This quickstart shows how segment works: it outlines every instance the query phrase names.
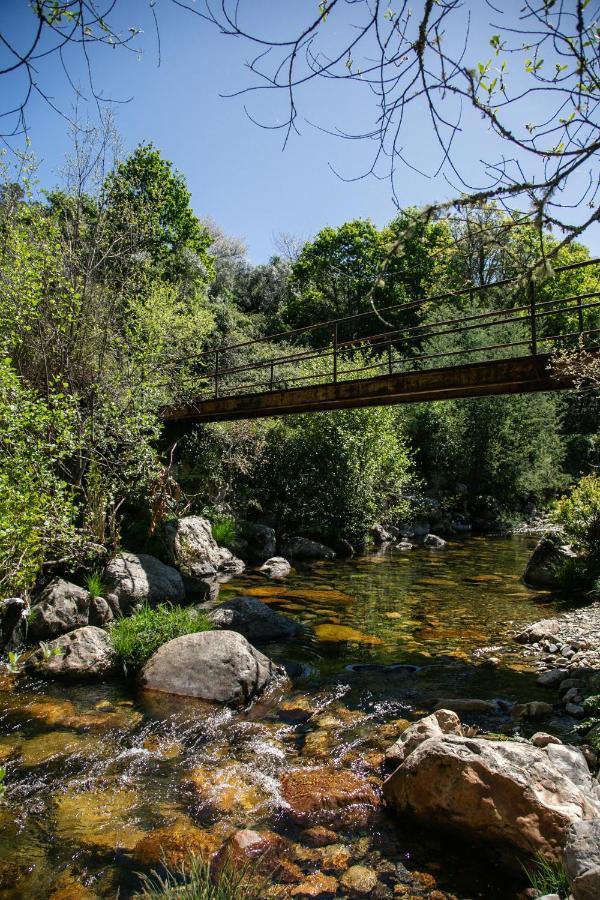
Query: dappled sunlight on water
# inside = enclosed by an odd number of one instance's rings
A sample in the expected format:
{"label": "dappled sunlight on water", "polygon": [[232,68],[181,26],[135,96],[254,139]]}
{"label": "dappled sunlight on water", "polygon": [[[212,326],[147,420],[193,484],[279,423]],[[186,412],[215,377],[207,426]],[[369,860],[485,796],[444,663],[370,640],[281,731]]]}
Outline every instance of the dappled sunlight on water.
{"label": "dappled sunlight on water", "polygon": [[[514,627],[558,611],[557,601],[527,589],[519,579],[534,538],[470,538],[438,551],[387,552],[351,560],[320,563],[298,569],[284,583],[272,584],[254,571],[223,585],[219,601],[244,592],[260,598],[277,610],[298,618],[306,627],[296,641],[261,648],[287,665],[293,679],[283,692],[275,689],[242,714],[152,692],[138,692],[133,684],[86,685],[68,688],[31,681],[0,680],[0,763],[7,766],[7,795],[0,809],[0,898],[21,898],[130,897],[136,889],[138,871],[147,871],[160,863],[159,837],[165,827],[191,846],[212,851],[237,827],[273,829],[296,841],[299,832],[284,819],[279,788],[282,773],[303,765],[346,765],[370,778],[376,773],[382,754],[411,719],[428,712],[439,697],[472,697],[497,700],[496,712],[485,720],[466,715],[466,720],[496,730],[510,722],[510,705],[539,696],[534,676],[509,638]],[[470,852],[398,825],[382,813],[368,826],[341,833],[340,838],[352,859],[404,861],[458,896],[506,897],[517,896],[492,865],[474,863]],[[305,871],[317,865],[306,849]]]}

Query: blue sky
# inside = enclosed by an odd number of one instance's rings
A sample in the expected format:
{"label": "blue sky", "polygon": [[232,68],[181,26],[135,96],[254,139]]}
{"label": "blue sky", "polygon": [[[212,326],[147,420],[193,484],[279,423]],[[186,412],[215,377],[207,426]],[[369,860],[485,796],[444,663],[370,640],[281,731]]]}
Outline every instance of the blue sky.
{"label": "blue sky", "polygon": [[[373,148],[363,142],[347,142],[327,135],[305,123],[300,137],[294,136],[283,152],[281,132],[260,130],[244,113],[244,98],[224,99],[218,95],[248,85],[250,79],[244,67],[250,51],[238,40],[225,37],[164,0],[157,3],[161,37],[161,66],[157,65],[156,42],[143,0],[121,0],[120,13],[124,25],[142,25],[145,33],[139,41],[144,51],[141,58],[123,51],[104,50],[93,56],[96,81],[105,96],[130,102],[116,107],[117,123],[127,151],[144,141],[150,141],[185,174],[196,213],[214,219],[226,233],[244,238],[253,262],[265,262],[274,251],[274,236],[283,231],[307,239],[325,225],[336,225],[353,218],[366,217],[384,225],[395,213],[388,182],[369,179],[346,183],[333,174],[331,166],[351,177],[366,169]],[[27,111],[33,148],[40,158],[40,178],[47,187],[55,183],[69,145],[67,124],[40,99],[33,99]],[[303,98],[302,111],[327,128],[351,121],[369,122],[375,110],[366,91],[331,86],[312,90]],[[306,9],[307,0],[252,0],[253,26],[264,31],[293,28],[295,14]],[[452,193],[446,181],[407,170],[401,179],[401,205],[418,205],[448,197]],[[435,170],[437,155],[423,112],[413,116],[406,122],[407,145],[424,170]],[[25,40],[33,19],[26,0],[0,0],[0,28],[16,39]],[[467,171],[477,172],[488,139],[475,119],[466,119],[466,128],[456,149]],[[73,105],[74,93],[55,57],[39,64],[43,85],[59,106],[68,110]],[[249,97],[252,113],[263,122],[275,122],[283,99],[272,94]],[[67,57],[73,80],[85,90],[87,78],[79,54]],[[487,53],[488,22],[486,16],[475,24],[481,33],[482,53]],[[16,80],[3,82],[3,105],[8,91],[17,91]],[[600,242],[596,231],[585,240],[598,253]],[[277,22],[273,17],[273,9],[281,11]],[[88,102],[91,116],[95,105]]]}

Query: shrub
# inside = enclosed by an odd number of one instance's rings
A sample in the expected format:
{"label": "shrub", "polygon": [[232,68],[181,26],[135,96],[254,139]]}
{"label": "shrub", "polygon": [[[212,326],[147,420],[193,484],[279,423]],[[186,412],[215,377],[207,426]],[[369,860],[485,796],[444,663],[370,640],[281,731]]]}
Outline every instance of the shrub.
{"label": "shrub", "polygon": [[154,608],[146,606],[132,616],[119,619],[111,628],[110,634],[113,645],[127,672],[132,672],[142,667],[158,648],[172,639],[186,634],[210,630],[210,624],[204,616],[193,609],[167,604],[161,604]]}
{"label": "shrub", "polygon": [[600,559],[600,478],[593,475],[589,475],[582,478],[569,496],[561,498],[557,503],[555,509],[555,516],[558,522],[563,525],[567,536],[579,550],[594,559]]}
{"label": "shrub", "polygon": [[567,558],[560,563],[555,572],[555,578],[559,588],[565,591],[580,591],[589,588],[592,580],[592,576],[585,560],[578,558]]}
{"label": "shrub", "polygon": [[237,530],[235,520],[230,517],[222,516],[224,517],[217,517],[212,520],[212,536],[219,546],[230,548],[234,545],[237,537]]}
{"label": "shrub", "polygon": [[136,900],[261,900],[264,879],[248,877],[248,866],[235,869],[229,866],[223,868],[217,877],[211,873],[210,863],[199,857],[192,857],[189,863],[174,871],[168,871],[164,878],[153,872],[152,877],[142,876],[142,890],[135,895]]}

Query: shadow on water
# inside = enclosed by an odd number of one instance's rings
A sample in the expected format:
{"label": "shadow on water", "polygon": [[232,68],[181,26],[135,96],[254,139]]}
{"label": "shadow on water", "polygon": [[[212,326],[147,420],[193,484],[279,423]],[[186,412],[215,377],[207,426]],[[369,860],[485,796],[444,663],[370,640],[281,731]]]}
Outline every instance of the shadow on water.
{"label": "shadow on water", "polygon": [[[222,587],[220,600],[243,592],[261,598],[275,609],[300,620],[305,627],[297,641],[263,647],[275,659],[286,662],[293,677],[283,696],[300,714],[286,715],[281,708],[282,693],[273,692],[242,713],[158,694],[140,694],[131,683],[68,687],[25,680],[17,686],[0,679],[0,763],[7,766],[7,797],[0,809],[0,898],[121,897],[131,897],[137,883],[135,872],[153,867],[139,855],[140,842],[151,830],[168,825],[203,828],[216,841],[238,826],[270,829],[297,840],[298,835],[279,816],[279,778],[288,770],[303,765],[347,765],[371,775],[365,761],[389,747],[406,722],[429,712],[440,698],[474,698],[494,702],[484,713],[462,712],[463,722],[492,731],[513,731],[512,707],[518,703],[546,696],[526,658],[510,637],[522,624],[560,612],[561,602],[526,589],[519,578],[535,537],[474,538],[450,544],[444,551],[392,552],[301,567],[279,585],[252,571]],[[475,850],[431,835],[382,813],[370,828],[340,835],[355,860],[380,868],[400,862],[423,873],[423,889],[431,882],[459,897],[516,898],[524,883],[507,881],[506,873]],[[545,725],[559,731],[566,725],[558,720]],[[189,786],[202,781],[204,794]]]}

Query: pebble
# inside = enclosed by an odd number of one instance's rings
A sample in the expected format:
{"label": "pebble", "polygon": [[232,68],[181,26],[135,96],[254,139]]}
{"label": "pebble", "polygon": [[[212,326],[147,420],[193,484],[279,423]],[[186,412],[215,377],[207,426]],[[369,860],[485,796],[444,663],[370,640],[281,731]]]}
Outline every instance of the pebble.
{"label": "pebble", "polygon": [[377,884],[378,879],[376,873],[371,869],[364,866],[356,865],[351,867],[340,877],[340,885],[352,895],[357,896],[370,896]]}

